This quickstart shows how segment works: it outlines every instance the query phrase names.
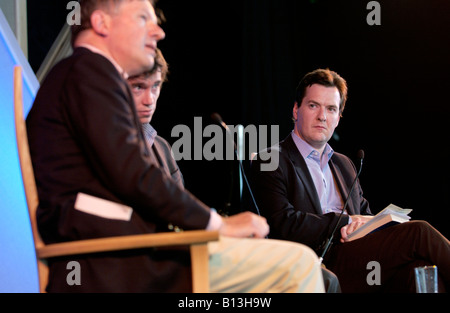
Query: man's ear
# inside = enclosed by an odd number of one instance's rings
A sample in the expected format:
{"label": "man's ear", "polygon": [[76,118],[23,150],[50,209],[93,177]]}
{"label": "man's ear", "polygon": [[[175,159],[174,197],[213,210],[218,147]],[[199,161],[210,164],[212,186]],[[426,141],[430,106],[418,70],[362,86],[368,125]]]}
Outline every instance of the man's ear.
{"label": "man's ear", "polygon": [[341,115],[340,114],[337,120],[335,128],[336,126],[337,128],[339,124],[341,119]]}
{"label": "man's ear", "polygon": [[298,102],[296,102],[294,103],[293,112],[293,119],[296,123],[298,115],[298,111],[299,107]]}
{"label": "man's ear", "polygon": [[91,18],[91,25],[94,32],[103,37],[107,36],[109,34],[111,22],[111,17],[105,12],[101,10],[97,10],[92,13]]}

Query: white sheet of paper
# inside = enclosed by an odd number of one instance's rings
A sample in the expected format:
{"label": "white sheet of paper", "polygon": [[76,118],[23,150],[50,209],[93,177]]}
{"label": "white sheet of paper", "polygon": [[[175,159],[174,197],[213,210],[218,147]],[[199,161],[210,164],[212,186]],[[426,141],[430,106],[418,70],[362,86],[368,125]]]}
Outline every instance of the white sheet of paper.
{"label": "white sheet of paper", "polygon": [[108,219],[118,220],[125,221],[130,221],[132,216],[133,208],[114,202],[96,197],[82,193],[78,193],[75,205],[75,209],[85,213]]}

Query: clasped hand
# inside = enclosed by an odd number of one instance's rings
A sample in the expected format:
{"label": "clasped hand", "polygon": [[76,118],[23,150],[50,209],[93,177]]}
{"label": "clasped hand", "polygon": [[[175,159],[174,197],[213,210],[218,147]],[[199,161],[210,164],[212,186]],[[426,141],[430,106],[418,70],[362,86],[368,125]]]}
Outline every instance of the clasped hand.
{"label": "clasped hand", "polygon": [[[269,233],[269,226],[265,218],[250,212],[244,212],[229,217],[223,218],[223,222],[219,231],[221,235],[230,237],[245,238],[265,238]],[[341,243],[348,242],[348,235],[352,233],[369,221],[373,216],[353,215],[351,223],[341,228]]]}
{"label": "clasped hand", "polygon": [[223,222],[221,228],[219,229],[219,233],[224,236],[232,237],[245,238],[265,238],[269,233],[269,226],[265,218],[250,212],[244,212],[229,217],[223,218]]}

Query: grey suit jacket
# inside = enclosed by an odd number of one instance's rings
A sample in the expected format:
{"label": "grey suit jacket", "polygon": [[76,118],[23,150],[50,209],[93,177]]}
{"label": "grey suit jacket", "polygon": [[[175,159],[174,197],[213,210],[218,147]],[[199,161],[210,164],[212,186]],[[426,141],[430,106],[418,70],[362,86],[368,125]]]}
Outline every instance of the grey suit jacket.
{"label": "grey suit jacket", "polygon": [[159,136],[156,136],[153,144],[152,149],[158,162],[163,169],[169,177],[171,177],[180,188],[184,189],[184,183],[183,176],[174,158],[172,153],[170,144],[163,138]]}

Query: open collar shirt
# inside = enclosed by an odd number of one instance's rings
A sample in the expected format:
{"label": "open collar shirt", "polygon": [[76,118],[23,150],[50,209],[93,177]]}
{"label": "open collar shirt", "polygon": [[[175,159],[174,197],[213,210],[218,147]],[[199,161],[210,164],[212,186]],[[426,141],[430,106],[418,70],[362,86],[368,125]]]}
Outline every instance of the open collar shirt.
{"label": "open collar shirt", "polygon": [[296,134],[292,131],[292,137],[300,153],[303,157],[306,163],[312,178],[320,200],[322,211],[325,214],[333,212],[340,213],[343,207],[343,201],[329,165],[329,162],[334,153],[334,151],[328,143],[326,145],[322,155],[310,145]]}

